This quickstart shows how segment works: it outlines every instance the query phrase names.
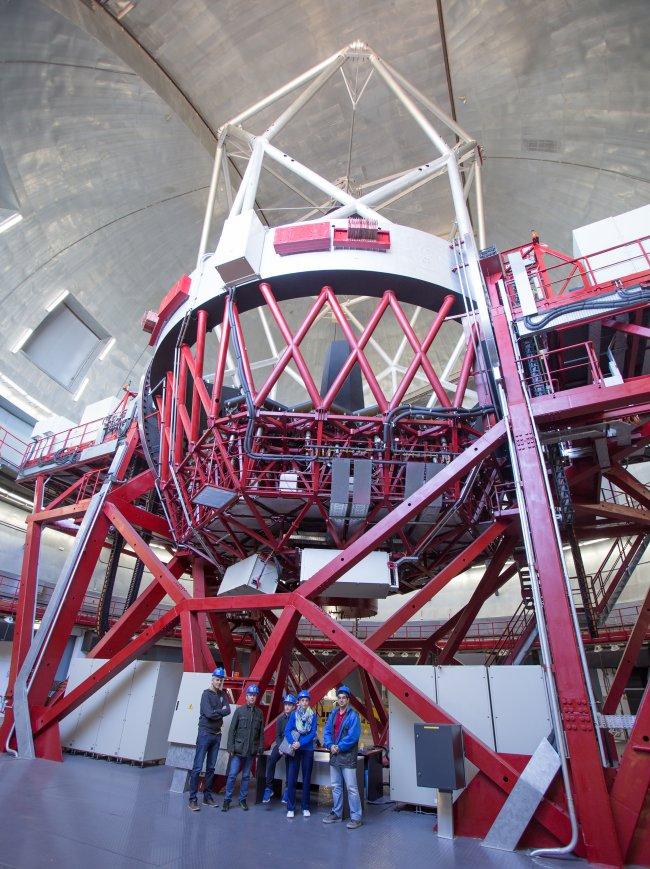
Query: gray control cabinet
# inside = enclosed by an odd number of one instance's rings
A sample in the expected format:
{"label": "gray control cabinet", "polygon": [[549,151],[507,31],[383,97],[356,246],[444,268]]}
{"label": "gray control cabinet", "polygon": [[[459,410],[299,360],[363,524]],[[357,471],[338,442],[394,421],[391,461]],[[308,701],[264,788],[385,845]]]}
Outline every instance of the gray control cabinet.
{"label": "gray control cabinet", "polygon": [[425,724],[415,723],[414,728],[417,785],[421,787],[432,788],[450,792],[466,786],[465,771],[463,733],[461,725],[455,724]]}

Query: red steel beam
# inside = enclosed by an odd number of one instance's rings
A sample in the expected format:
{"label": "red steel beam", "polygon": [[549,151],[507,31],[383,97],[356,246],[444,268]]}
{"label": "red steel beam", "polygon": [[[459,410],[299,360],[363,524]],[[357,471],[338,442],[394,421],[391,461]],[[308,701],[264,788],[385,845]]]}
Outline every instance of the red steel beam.
{"label": "red steel beam", "polygon": [[[29,516],[27,520],[27,526],[19,585],[19,593],[16,611],[10,668],[8,682],[8,694],[12,694],[15,677],[23,663],[32,642],[36,612],[36,596],[38,585],[38,568],[42,531],[42,525]],[[36,477],[34,496],[34,513],[40,512],[43,502],[45,479],[43,475]]]}
{"label": "red steel beam", "polygon": [[611,792],[611,802],[623,856],[627,857],[642,810],[650,788],[650,681],[645,689],[636,717],[635,724],[620,762],[617,773]]}
{"label": "red steel beam", "polygon": [[650,509],[650,491],[646,485],[642,483],[627,470],[619,465],[614,465],[603,470],[603,475],[613,482],[623,491],[634,499],[645,509]]}
{"label": "red steel beam", "polygon": [[211,627],[215,641],[220,653],[226,673],[231,677],[238,667],[236,649],[227,619],[222,613],[211,611],[206,614]]}
{"label": "red steel beam", "polygon": [[116,529],[132,547],[136,554],[176,604],[182,601],[191,599],[186,589],[182,586],[164,563],[159,560],[153,551],[125,518],[115,504],[109,502],[105,504],[104,509],[105,514]]}
{"label": "red steel beam", "polygon": [[[636,664],[641,649],[645,641],[650,623],[650,586],[642,605],[634,627],[630,635],[602,708],[603,714],[614,714],[626,687],[633,669]],[[647,761],[650,763],[650,756]]]}
{"label": "red steel beam", "polygon": [[290,604],[284,608],[270,637],[254,666],[250,674],[244,681],[241,692],[237,702],[241,704],[244,700],[246,688],[248,684],[258,684],[261,694],[265,691],[282,655],[286,650],[291,648],[300,619],[300,613],[296,610],[295,605]]}

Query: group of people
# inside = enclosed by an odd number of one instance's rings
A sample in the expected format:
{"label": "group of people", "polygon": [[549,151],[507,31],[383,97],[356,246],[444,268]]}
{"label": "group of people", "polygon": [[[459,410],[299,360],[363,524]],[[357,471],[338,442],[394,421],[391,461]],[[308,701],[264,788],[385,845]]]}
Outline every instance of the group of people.
{"label": "group of people", "polygon": [[[284,697],[284,712],[277,718],[275,737],[267,762],[263,802],[268,804],[272,798],[276,766],[281,757],[285,757],[287,787],[281,799],[287,809],[287,818],[295,818],[298,776],[302,773],[301,811],[304,818],[311,817],[310,785],[317,739],[317,714],[310,704],[310,693],[303,689],[296,698],[290,694]],[[334,805],[322,823],[332,824],[342,820],[344,787],[347,792],[350,814],[347,829],[356,829],[362,825],[362,805],[357,783],[357,755],[361,729],[359,714],[350,706],[351,691],[345,684],[337,688],[337,706],[329,713],[323,732],[323,746],[330,754],[330,777]],[[237,777],[241,770],[239,804],[243,810],[248,811],[247,796],[253,759],[264,753],[263,742],[264,720],[257,703],[260,691],[255,684],[246,688],[245,703],[236,707],[229,727],[227,747],[230,760],[222,811],[227,812],[231,805]],[[213,671],[210,687],[204,691],[201,699],[199,725],[194,765],[190,775],[189,809],[198,811],[198,784],[204,761],[206,769],[203,792],[204,806],[216,806],[212,789],[217,758],[220,745],[223,719],[231,713],[229,699],[224,689],[225,670],[219,667]]]}

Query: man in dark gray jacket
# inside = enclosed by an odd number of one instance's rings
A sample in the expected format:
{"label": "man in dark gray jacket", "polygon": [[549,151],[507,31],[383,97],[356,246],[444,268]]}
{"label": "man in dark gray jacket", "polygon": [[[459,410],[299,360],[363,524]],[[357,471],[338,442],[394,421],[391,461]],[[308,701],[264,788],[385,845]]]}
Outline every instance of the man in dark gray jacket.
{"label": "man in dark gray jacket", "polygon": [[221,739],[222,720],[230,714],[229,698],[223,688],[226,671],[220,666],[213,671],[210,687],[204,691],[201,698],[199,724],[194,763],[190,776],[190,794],[188,806],[193,811],[199,811],[198,798],[198,787],[200,774],[205,760],[206,768],[203,793],[204,805],[214,807],[218,806],[211,791]]}

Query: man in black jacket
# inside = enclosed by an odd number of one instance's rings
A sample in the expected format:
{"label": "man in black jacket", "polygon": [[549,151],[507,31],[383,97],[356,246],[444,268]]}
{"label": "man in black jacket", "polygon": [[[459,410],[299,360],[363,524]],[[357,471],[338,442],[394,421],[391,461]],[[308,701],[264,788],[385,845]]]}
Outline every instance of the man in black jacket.
{"label": "man in black jacket", "polygon": [[229,772],[226,785],[222,811],[228,811],[234,790],[235,780],[241,767],[242,774],[239,798],[239,803],[242,809],[247,811],[248,807],[246,799],[250,777],[250,772],[253,759],[256,755],[263,753],[263,715],[260,709],[255,705],[259,694],[259,689],[257,685],[249,685],[245,693],[245,705],[238,705],[233,714],[228,733],[228,750],[231,755]]}
{"label": "man in black jacket", "polygon": [[213,671],[210,687],[204,691],[201,698],[199,724],[194,765],[190,775],[190,794],[188,806],[193,811],[199,811],[198,796],[198,783],[204,760],[206,764],[206,772],[203,793],[203,805],[217,807],[211,790],[221,739],[222,720],[230,714],[230,707],[227,693],[223,690],[225,671],[221,666]]}
{"label": "man in black jacket", "polygon": [[[292,694],[288,694],[283,699],[284,711],[278,718],[276,722],[276,728],[275,741],[272,747],[271,752],[267,759],[266,767],[265,788],[263,799],[263,803],[269,803],[271,799],[273,791],[273,783],[277,762],[281,756],[279,747],[283,740],[287,721],[289,716],[296,706],[296,701]],[[285,755],[285,764],[288,765],[287,759]]]}

